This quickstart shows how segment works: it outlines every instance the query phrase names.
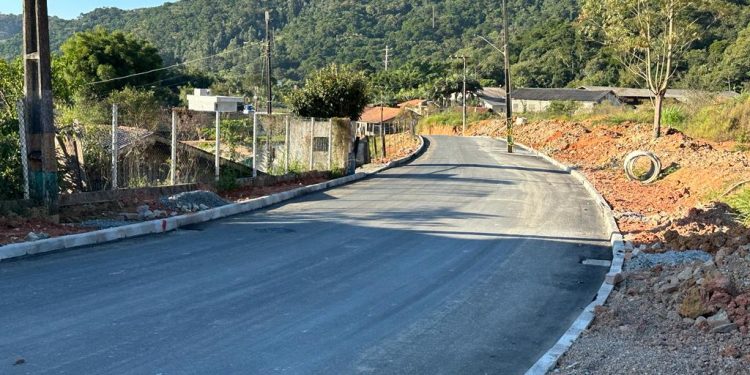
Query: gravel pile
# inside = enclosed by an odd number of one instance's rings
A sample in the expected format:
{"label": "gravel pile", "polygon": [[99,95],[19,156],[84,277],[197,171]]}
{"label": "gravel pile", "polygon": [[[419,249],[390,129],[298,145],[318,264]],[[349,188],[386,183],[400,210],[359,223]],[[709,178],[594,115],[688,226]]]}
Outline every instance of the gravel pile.
{"label": "gravel pile", "polygon": [[669,251],[662,253],[647,253],[641,252],[631,258],[625,265],[626,271],[634,271],[638,270],[649,269],[657,265],[675,266],[683,264],[687,264],[697,262],[706,262],[712,259],[711,255],[706,252],[698,250],[680,251]]}
{"label": "gravel pile", "polygon": [[105,219],[95,219],[93,220],[86,220],[79,224],[80,227],[86,228],[105,229],[123,226],[128,225],[133,223],[125,220]]}
{"label": "gravel pile", "polygon": [[196,207],[200,207],[200,209],[205,209],[223,206],[229,203],[215,193],[208,191],[191,191],[177,194],[169,197],[163,197],[160,199],[160,203],[170,210],[175,210],[190,211],[190,209],[186,209],[184,208]]}

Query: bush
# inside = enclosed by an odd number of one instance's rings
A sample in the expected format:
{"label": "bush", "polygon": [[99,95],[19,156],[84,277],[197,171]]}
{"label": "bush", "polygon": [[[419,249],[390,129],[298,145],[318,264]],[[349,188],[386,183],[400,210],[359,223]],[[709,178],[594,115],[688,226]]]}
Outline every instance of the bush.
{"label": "bush", "polygon": [[550,114],[557,115],[573,115],[577,111],[579,107],[579,103],[572,101],[552,101],[549,106],[547,110]]}
{"label": "bush", "polygon": [[686,113],[681,107],[677,106],[669,106],[663,109],[662,116],[663,124],[672,127],[676,127],[682,124],[686,121],[687,117]]}
{"label": "bush", "polygon": [[23,194],[23,182],[20,154],[20,146],[18,134],[18,121],[14,119],[8,119],[0,122],[0,187],[0,200],[10,200],[22,198]]}
{"label": "bush", "polygon": [[702,138],[715,141],[728,141],[732,140],[740,142],[747,142],[750,138],[750,95],[747,94],[734,99],[718,103],[711,103],[700,108],[692,115],[685,120],[683,125],[676,127],[691,137]]}

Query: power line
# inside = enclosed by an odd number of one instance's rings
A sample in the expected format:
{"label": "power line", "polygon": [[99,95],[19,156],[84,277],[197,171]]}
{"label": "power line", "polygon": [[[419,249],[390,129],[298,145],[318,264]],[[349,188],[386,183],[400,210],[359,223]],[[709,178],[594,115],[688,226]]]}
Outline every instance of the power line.
{"label": "power line", "polygon": [[259,43],[255,42],[256,43],[245,42],[242,46],[235,49],[230,50],[226,50],[216,54],[201,58],[187,61],[166,67],[155,69],[150,70],[145,72],[136,73],[124,76],[88,83],[85,85],[92,85],[111,82],[130,78],[153,73],[178,67],[193,63],[211,59],[215,57],[227,54],[241,50],[247,47]]}

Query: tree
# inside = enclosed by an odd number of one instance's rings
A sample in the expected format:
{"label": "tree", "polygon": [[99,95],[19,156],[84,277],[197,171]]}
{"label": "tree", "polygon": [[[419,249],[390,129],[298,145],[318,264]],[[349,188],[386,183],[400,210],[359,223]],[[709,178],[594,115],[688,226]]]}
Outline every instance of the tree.
{"label": "tree", "polygon": [[701,31],[698,22],[698,17],[703,17],[710,0],[584,0],[581,18],[586,22],[587,31],[590,35],[601,39],[616,52],[616,57],[627,70],[638,78],[651,92],[654,98],[654,107],[653,134],[656,139],[660,136],[663,99],[685,54],[694,42],[698,40]]}
{"label": "tree", "polygon": [[363,73],[333,64],[314,73],[306,80],[303,88],[292,91],[288,98],[288,102],[293,112],[299,116],[327,118],[336,117],[343,117],[355,120],[359,118],[370,99],[370,93],[366,79]]}
{"label": "tree", "polygon": [[126,34],[120,31],[109,32],[102,27],[97,27],[91,30],[75,34],[61,46],[62,55],[61,60],[63,76],[74,89],[85,96],[101,99],[108,97],[112,92],[121,90],[127,86],[146,86],[159,83],[161,76],[161,71],[138,75],[123,80],[118,78],[148,72],[162,67],[162,60],[157,50],[148,42],[137,38],[131,34]]}

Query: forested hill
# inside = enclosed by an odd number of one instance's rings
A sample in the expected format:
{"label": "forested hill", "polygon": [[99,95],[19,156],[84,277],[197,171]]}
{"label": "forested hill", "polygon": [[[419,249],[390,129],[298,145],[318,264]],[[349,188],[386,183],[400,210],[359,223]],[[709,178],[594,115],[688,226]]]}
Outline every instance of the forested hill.
{"label": "forested hill", "polygon": [[[194,59],[244,47],[203,63],[190,65],[193,69],[211,72],[250,84],[258,83],[263,67],[260,42],[264,35],[264,10],[272,9],[272,25],[275,30],[274,75],[283,84],[301,80],[309,71],[331,62],[350,64],[369,71],[382,68],[385,46],[389,47],[391,68],[406,67],[417,75],[436,70],[430,66],[445,64],[454,53],[468,54],[471,74],[487,83],[499,83],[502,79],[502,55],[476,36],[481,35],[499,43],[502,11],[497,0],[183,0],[153,8],[125,11],[113,8],[98,9],[73,20],[51,19],[51,40],[55,49],[73,33],[100,25],[110,29],[124,29],[152,42],[161,52],[167,63]],[[630,79],[601,46],[584,38],[576,26],[581,4],[577,0],[509,0],[513,69],[518,85],[530,87],[556,87],[577,84],[631,84]],[[722,19],[706,20],[707,34],[694,45],[686,64],[680,65],[679,86],[725,89],[730,85],[740,86],[750,81],[750,59],[744,51],[750,50],[750,0],[730,0],[731,13]],[[21,46],[20,17],[0,15],[0,55],[6,58],[17,57]],[[736,64],[747,64],[748,70],[737,69]]]}

